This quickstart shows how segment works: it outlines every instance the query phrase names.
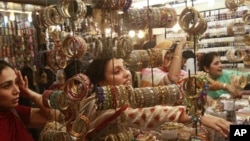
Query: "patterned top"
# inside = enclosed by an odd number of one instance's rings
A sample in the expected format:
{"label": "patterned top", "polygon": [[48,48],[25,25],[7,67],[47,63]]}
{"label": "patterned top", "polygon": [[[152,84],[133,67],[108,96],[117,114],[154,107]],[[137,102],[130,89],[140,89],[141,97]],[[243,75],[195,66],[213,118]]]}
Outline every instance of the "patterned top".
{"label": "patterned top", "polygon": [[98,111],[95,105],[95,98],[94,94],[80,104],[82,104],[81,108],[81,113],[88,117],[90,121],[90,128],[88,136],[88,141],[101,141],[109,134],[114,134],[128,131],[132,129],[149,130],[155,129],[161,125],[166,122],[178,121],[180,117],[185,111],[185,107],[181,106],[177,106],[173,107],[169,106],[160,106],[160,105],[152,107],[144,108],[138,108],[134,109],[129,107],[121,107],[121,108]]}

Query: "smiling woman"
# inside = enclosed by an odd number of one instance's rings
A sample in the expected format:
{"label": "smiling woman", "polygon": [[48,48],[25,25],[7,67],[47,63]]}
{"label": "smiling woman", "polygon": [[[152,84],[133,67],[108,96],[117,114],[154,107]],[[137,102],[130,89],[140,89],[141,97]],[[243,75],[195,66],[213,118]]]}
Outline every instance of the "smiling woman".
{"label": "smiling woman", "polygon": [[216,52],[208,52],[210,53],[203,54],[200,59],[199,62],[199,70],[202,71],[206,72],[209,74],[210,78],[218,82],[217,83],[215,87],[216,87],[216,91],[208,91],[208,96],[209,96],[214,99],[220,98],[219,97],[223,94],[231,94],[235,97],[241,97],[242,93],[241,93],[240,89],[243,89],[231,84],[231,82],[232,76],[236,75],[246,77],[250,74],[241,72],[240,71],[228,70],[223,69],[219,54]]}

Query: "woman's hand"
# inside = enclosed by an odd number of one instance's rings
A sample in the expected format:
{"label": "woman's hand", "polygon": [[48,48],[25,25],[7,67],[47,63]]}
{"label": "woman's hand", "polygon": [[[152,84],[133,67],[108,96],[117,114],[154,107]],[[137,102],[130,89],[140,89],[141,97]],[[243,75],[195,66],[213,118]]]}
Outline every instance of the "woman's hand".
{"label": "woman's hand", "polygon": [[229,122],[226,120],[225,119],[210,115],[204,115],[203,117],[202,115],[201,122],[202,124],[207,127],[211,128],[215,130],[225,137],[228,137],[229,133],[230,126],[231,122]]}
{"label": "woman's hand", "polygon": [[187,42],[186,38],[182,38],[178,44],[177,48],[184,49],[186,46]]}
{"label": "woman's hand", "polygon": [[30,98],[30,96],[28,84],[28,80],[26,76],[24,78],[22,75],[20,71],[21,70],[15,70],[18,80],[18,85],[21,92],[20,95],[24,96],[22,97]]}
{"label": "woman's hand", "polygon": [[230,85],[226,85],[225,89],[231,94],[233,94],[231,95],[235,98],[241,98],[242,97],[242,93],[240,89],[239,89],[234,86]]}
{"label": "woman's hand", "polygon": [[229,93],[234,97],[237,98],[241,98],[242,94],[242,92],[237,87],[224,83],[217,81],[216,81],[212,79],[208,76],[207,75],[207,79],[209,83],[209,89],[212,90],[225,90]]}

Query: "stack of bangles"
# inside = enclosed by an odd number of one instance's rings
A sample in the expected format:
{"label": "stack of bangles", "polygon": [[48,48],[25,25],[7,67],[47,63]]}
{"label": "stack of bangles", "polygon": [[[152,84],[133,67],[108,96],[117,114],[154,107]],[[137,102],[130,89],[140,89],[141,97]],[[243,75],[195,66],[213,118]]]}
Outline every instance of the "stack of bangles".
{"label": "stack of bangles", "polygon": [[[182,29],[188,33],[192,35],[200,35],[204,33],[206,31],[207,27],[207,22],[203,16],[195,9],[192,7],[186,7],[181,13],[179,17],[179,23]],[[191,28],[190,26],[191,24]]]}
{"label": "stack of bangles", "polygon": [[69,99],[75,101],[79,101],[86,97],[87,97],[89,91],[90,85],[90,81],[88,77],[84,74],[80,73],[75,75],[71,78],[65,82],[65,84],[64,91]]}
{"label": "stack of bangles", "polygon": [[132,86],[109,86],[97,87],[96,92],[96,100],[97,110],[101,110],[114,109],[124,106],[129,105],[134,108],[140,108],[147,107],[164,104],[165,105],[174,105],[177,101],[181,99],[180,90],[177,84],[172,84],[170,85],[155,87],[132,88]]}
{"label": "stack of bangles", "polygon": [[244,76],[233,75],[231,78],[231,85],[235,86],[235,87],[243,89],[247,84],[247,78]]}
{"label": "stack of bangles", "polygon": [[237,10],[239,6],[243,5],[245,2],[245,0],[236,0],[238,1],[234,0],[226,0],[225,3],[226,8],[227,8],[232,11],[236,11]]}
{"label": "stack of bangles", "polygon": [[248,54],[244,57],[243,62],[246,67],[249,67],[250,65],[250,54]]}
{"label": "stack of bangles", "polygon": [[123,132],[116,134],[110,134],[106,136],[104,141],[129,141],[134,139],[133,133],[129,131],[127,132]]}
{"label": "stack of bangles", "polygon": [[61,49],[68,58],[80,58],[85,54],[87,50],[87,46],[86,42],[82,37],[78,36],[69,36],[71,35],[68,36],[64,39],[62,43],[62,47]]}
{"label": "stack of bangles", "polygon": [[80,138],[86,135],[89,130],[90,123],[89,119],[85,116],[84,115],[80,115],[78,116],[77,116],[75,120],[71,122],[70,121],[67,125],[67,132],[72,136],[78,139],[79,138]]}
{"label": "stack of bangles", "polygon": [[230,49],[232,50],[228,50],[226,53],[226,58],[227,58],[229,62],[238,62],[243,60],[246,55],[246,54],[245,50],[239,49]]}

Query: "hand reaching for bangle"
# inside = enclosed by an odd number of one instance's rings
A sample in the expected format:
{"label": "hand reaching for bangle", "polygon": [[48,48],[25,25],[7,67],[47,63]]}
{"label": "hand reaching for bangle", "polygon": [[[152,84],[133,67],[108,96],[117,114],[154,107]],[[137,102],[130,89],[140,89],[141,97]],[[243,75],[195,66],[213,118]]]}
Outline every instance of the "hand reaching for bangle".
{"label": "hand reaching for bangle", "polygon": [[240,89],[236,88],[236,87],[231,85],[227,85],[226,88],[227,91],[231,94],[233,94],[231,95],[235,98],[241,98],[242,97],[242,93],[241,93]]}

